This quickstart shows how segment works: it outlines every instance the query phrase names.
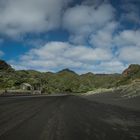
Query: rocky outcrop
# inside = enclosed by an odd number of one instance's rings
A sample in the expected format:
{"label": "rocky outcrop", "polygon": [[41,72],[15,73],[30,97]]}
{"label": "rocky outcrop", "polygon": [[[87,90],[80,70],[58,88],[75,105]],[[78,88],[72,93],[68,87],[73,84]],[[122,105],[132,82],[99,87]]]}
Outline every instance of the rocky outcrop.
{"label": "rocky outcrop", "polygon": [[122,75],[127,77],[128,76],[132,76],[136,74],[140,73],[140,65],[136,64],[132,64],[125,70],[124,70],[122,74],[124,74]]}
{"label": "rocky outcrop", "polygon": [[8,64],[4,61],[2,60],[0,60],[0,71],[7,71],[10,72],[15,70]]}

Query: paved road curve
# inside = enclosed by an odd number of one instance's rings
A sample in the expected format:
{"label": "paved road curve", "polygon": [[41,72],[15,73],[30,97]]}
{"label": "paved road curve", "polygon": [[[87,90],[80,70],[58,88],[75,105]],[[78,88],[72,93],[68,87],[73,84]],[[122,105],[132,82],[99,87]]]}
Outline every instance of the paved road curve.
{"label": "paved road curve", "polygon": [[58,97],[0,97],[0,140],[140,140],[140,112],[127,109],[115,106],[89,101],[83,98],[75,96],[62,96]]}

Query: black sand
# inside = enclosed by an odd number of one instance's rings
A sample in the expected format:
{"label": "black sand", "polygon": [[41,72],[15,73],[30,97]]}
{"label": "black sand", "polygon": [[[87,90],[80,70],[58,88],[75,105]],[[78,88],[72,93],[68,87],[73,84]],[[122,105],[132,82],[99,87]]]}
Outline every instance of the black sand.
{"label": "black sand", "polygon": [[140,111],[132,108],[127,108],[111,104],[107,104],[106,102],[98,102],[97,97],[96,100],[91,99],[95,97],[86,97],[93,100],[86,99],[82,97],[74,96],[61,96],[55,97],[0,97],[0,140],[140,140]]}

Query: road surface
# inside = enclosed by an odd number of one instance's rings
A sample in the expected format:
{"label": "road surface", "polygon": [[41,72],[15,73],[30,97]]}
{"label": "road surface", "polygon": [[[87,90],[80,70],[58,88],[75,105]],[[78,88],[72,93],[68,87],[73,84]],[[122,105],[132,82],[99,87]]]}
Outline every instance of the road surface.
{"label": "road surface", "polygon": [[90,101],[79,96],[55,96],[49,97],[46,96],[42,97],[0,97],[0,140],[140,140],[140,112],[135,110],[128,109],[121,107],[95,102],[97,101]]}

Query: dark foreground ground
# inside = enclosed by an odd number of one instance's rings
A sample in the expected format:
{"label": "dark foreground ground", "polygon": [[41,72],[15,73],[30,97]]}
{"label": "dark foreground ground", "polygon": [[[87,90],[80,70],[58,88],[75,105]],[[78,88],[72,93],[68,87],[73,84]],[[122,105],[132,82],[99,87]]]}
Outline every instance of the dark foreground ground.
{"label": "dark foreground ground", "polygon": [[114,105],[103,103],[96,100],[89,100],[82,97],[74,96],[67,96],[49,97],[0,97],[0,140],[140,140],[140,111],[132,109]]}

